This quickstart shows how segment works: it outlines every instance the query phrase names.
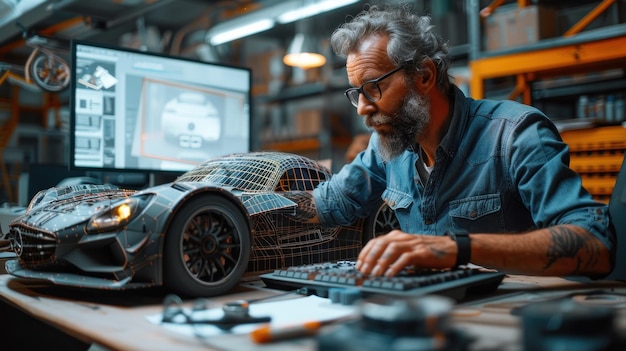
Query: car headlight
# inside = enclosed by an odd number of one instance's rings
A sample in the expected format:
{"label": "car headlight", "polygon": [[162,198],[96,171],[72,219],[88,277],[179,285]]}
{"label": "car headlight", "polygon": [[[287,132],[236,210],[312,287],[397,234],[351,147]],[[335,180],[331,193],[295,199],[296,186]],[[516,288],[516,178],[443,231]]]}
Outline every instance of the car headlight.
{"label": "car headlight", "polygon": [[141,213],[148,203],[149,196],[145,197],[132,197],[116,203],[107,209],[99,213],[89,220],[87,224],[87,232],[100,232],[118,228],[124,226],[128,223],[140,213]]}

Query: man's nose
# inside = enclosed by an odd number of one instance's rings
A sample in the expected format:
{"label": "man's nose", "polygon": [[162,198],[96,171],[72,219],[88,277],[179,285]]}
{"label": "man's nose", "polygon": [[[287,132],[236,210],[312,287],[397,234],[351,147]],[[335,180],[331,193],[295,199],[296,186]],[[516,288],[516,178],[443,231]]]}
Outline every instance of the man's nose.
{"label": "man's nose", "polygon": [[359,94],[358,104],[357,109],[357,113],[361,116],[366,117],[376,111],[376,104],[367,99],[363,94]]}

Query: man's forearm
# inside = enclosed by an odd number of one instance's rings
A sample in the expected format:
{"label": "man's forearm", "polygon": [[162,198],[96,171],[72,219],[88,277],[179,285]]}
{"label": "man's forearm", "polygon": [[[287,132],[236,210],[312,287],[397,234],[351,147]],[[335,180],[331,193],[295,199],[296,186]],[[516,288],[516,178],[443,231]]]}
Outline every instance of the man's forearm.
{"label": "man's forearm", "polygon": [[552,276],[601,276],[609,273],[611,268],[610,252],[603,243],[585,229],[572,225],[561,225],[521,234],[472,234],[472,263],[513,273]]}

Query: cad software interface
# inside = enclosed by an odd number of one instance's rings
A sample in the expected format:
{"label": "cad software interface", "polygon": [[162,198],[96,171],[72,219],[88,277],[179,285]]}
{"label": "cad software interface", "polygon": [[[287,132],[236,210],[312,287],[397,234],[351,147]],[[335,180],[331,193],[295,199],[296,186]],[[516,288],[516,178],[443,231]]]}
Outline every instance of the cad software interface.
{"label": "cad software interface", "polygon": [[141,170],[156,171],[184,171],[207,159],[235,152],[249,152],[250,94],[250,71],[244,69],[86,44],[75,44],[75,77],[73,93],[73,166],[79,168]]}

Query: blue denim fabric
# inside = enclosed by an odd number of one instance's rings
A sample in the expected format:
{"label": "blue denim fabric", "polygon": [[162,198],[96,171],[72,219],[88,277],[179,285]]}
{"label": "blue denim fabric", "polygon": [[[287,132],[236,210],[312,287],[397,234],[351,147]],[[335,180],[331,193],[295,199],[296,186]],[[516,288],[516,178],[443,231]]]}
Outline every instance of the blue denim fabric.
{"label": "blue denim fabric", "polygon": [[475,233],[515,233],[561,224],[574,224],[587,229],[601,240],[609,250],[613,250],[615,239],[609,227],[608,206],[595,201],[582,187],[579,175],[570,169],[568,147],[563,143],[555,126],[542,112],[532,107],[510,101],[475,100],[466,97],[455,87],[454,109],[450,127],[437,150],[435,165],[427,184],[423,184],[415,167],[416,162],[420,162],[418,153],[408,150],[386,164],[382,161],[378,152],[378,135],[373,133],[368,147],[350,164],[346,165],[328,181],[321,184],[314,192],[319,219],[325,225],[348,225],[358,217],[366,217],[381,198],[395,211],[403,231],[418,234],[441,235],[450,228],[462,228]]}

